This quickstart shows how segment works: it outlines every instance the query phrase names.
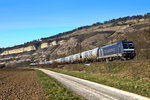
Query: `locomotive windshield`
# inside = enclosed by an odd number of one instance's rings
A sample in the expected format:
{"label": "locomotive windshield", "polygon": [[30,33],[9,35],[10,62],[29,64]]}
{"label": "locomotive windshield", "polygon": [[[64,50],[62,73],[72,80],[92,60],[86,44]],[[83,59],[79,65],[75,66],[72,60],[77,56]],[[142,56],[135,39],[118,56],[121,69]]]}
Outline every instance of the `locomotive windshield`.
{"label": "locomotive windshield", "polygon": [[123,42],[123,48],[126,49],[134,49],[134,46],[132,42]]}

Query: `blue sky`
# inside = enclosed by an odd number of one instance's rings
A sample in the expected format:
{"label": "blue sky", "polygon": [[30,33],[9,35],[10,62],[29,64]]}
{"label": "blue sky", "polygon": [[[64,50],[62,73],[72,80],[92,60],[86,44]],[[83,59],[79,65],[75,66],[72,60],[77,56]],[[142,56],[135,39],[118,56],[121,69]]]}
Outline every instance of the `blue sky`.
{"label": "blue sky", "polygon": [[106,21],[115,18],[135,15],[142,14],[142,15],[147,13],[150,12],[150,0],[0,0],[0,48],[3,47],[8,47],[21,44],[25,42],[31,41],[37,39],[54,35],[58,33],[67,31],[71,30],[80,26],[89,25],[93,24],[93,23]]}

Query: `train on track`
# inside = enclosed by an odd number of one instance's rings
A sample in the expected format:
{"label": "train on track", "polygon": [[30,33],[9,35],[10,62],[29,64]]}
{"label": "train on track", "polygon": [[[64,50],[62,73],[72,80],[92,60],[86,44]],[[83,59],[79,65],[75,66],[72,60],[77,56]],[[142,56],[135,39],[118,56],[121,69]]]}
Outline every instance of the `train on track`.
{"label": "train on track", "polygon": [[133,42],[131,41],[121,41],[111,44],[109,44],[104,46],[95,48],[91,50],[86,51],[75,54],[65,57],[53,60],[40,62],[38,63],[32,63],[29,65],[33,66],[36,65],[51,64],[55,62],[59,64],[65,64],[82,63],[88,62],[101,61],[109,61],[123,59],[133,59],[136,55]]}

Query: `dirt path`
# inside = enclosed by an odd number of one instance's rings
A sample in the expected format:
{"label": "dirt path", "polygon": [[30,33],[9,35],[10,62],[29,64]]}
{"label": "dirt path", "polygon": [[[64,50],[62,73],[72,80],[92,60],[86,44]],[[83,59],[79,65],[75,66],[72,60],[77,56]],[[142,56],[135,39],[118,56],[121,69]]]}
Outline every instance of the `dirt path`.
{"label": "dirt path", "polygon": [[40,69],[39,67],[39,71],[40,70],[46,74],[54,78],[67,87],[74,91],[80,95],[84,97],[88,100],[150,100],[149,98],[145,97],[132,93],[118,89],[104,85],[93,82],[86,80],[71,76],[59,73],[44,69]]}
{"label": "dirt path", "polygon": [[41,85],[38,80],[36,74],[34,70],[28,69],[0,69],[0,100],[46,100],[46,97],[42,89]]}

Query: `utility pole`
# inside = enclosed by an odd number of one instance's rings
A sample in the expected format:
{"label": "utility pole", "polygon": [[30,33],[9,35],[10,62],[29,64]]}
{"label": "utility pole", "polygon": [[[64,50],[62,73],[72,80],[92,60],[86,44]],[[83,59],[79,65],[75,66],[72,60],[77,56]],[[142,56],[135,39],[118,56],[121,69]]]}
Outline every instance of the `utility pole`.
{"label": "utility pole", "polygon": [[81,37],[79,37],[79,48],[80,58],[80,62],[82,58],[81,53]]}

